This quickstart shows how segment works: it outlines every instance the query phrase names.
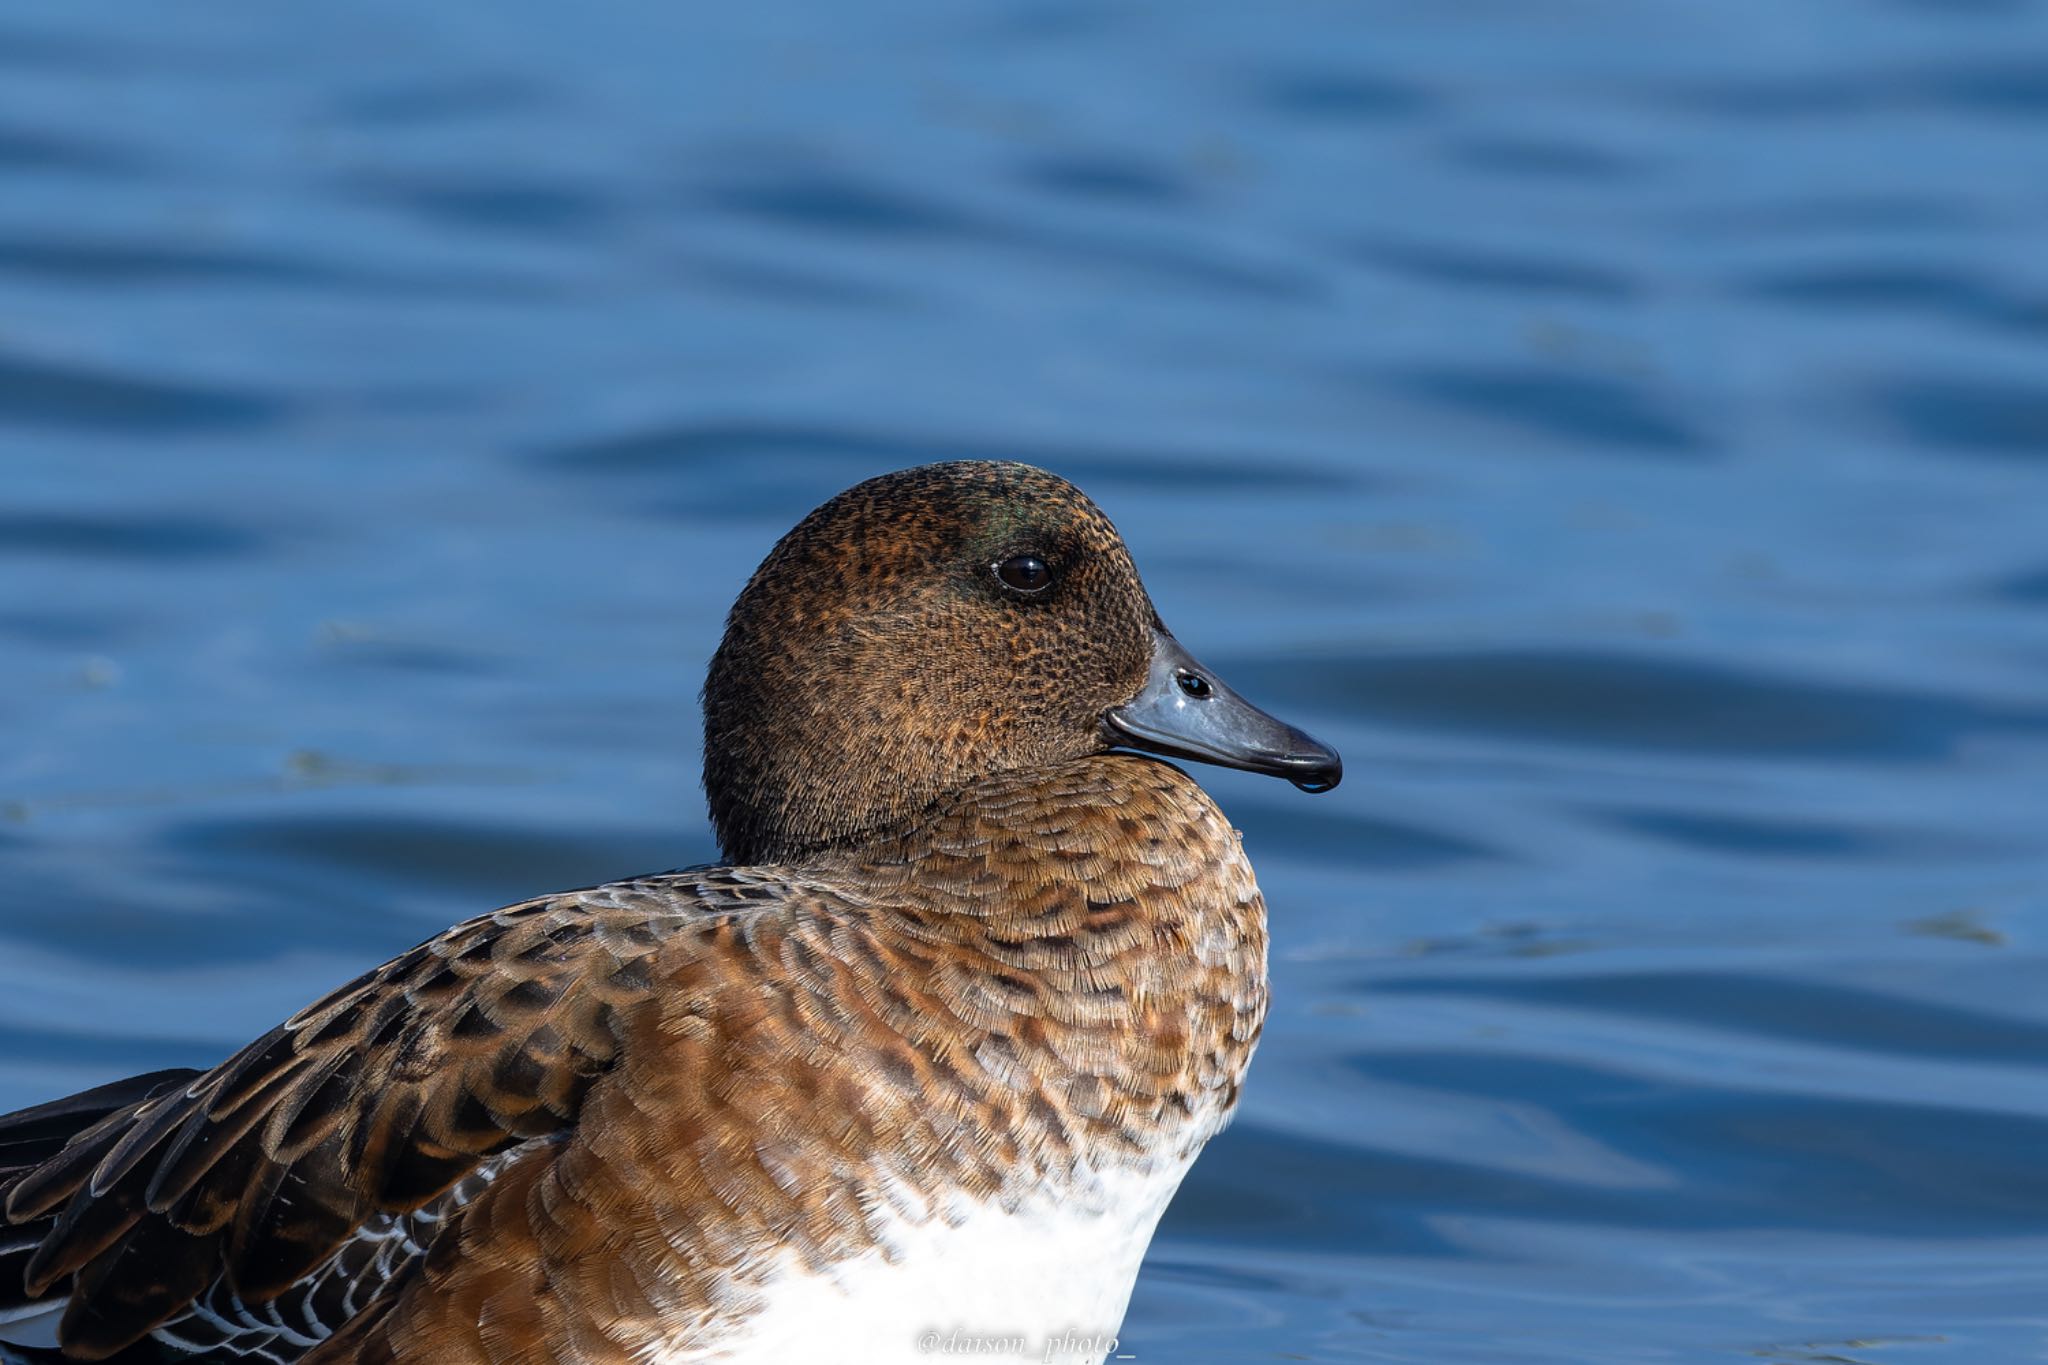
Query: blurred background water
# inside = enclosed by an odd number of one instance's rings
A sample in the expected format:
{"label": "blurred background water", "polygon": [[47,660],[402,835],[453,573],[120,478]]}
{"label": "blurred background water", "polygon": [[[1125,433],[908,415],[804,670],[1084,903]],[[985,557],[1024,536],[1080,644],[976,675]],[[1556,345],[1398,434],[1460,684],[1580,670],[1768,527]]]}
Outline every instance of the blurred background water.
{"label": "blurred background water", "polygon": [[1202,1161],[1149,1259],[1122,1345],[1140,1361],[1970,1362],[2048,1360],[2048,6],[2029,0],[1609,0],[1226,4],[945,3],[156,5],[14,0],[0,30],[0,1108],[149,1067],[210,1062],[326,987],[466,915],[532,893],[706,859],[695,695],[726,604],[773,538],[822,497],[880,470],[949,456],[1016,456],[1072,476],[1124,527],[1168,622],[1239,688],[1344,748],[1350,780],[1322,800],[1238,774],[1201,774],[1244,829],[1274,912],[1276,1010],[1239,1123]]}

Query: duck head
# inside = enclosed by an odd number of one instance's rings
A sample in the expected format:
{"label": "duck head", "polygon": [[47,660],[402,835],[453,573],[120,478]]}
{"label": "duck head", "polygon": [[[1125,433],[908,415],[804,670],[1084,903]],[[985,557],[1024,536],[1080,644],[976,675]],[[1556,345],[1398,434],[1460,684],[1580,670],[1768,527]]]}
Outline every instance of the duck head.
{"label": "duck head", "polygon": [[1310,791],[1335,787],[1342,765],[1335,751],[1241,699],[1184,650],[1160,621],[1119,533],[1085,494],[1053,474],[1022,464],[960,461],[899,471],[862,483],[815,509],[771,550],[734,605],[705,686],[705,783],[714,825],[726,857],[740,863],[779,861],[893,825],[977,778],[1126,747],[1281,776]]}

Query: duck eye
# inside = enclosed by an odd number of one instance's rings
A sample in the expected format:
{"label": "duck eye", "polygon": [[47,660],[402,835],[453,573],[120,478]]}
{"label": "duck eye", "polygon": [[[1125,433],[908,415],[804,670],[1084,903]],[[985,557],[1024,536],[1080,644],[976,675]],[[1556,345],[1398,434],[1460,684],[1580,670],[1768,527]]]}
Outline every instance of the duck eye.
{"label": "duck eye", "polygon": [[1021,592],[1036,594],[1051,586],[1053,575],[1046,563],[1036,555],[1024,554],[1010,557],[998,562],[994,567],[995,574],[1004,585]]}

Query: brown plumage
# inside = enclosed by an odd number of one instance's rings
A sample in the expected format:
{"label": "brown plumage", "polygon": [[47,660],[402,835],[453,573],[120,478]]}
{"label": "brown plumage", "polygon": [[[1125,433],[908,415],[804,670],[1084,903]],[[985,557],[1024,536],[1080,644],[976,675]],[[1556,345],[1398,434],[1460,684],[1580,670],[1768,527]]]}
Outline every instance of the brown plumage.
{"label": "brown plumage", "polygon": [[[945,465],[872,480],[815,511],[772,552],[736,604],[706,688],[706,791],[730,866],[646,877],[529,901],[459,925],[313,1004],[215,1069],[0,1122],[6,1218],[23,1227],[20,1293],[0,1283],[0,1310],[60,1301],[67,1356],[100,1360],[165,1344],[325,1363],[719,1360],[794,1273],[831,1274],[916,1227],[947,1228],[965,1207],[1007,1209],[1116,1171],[1179,1170],[1229,1115],[1266,1010],[1264,909],[1233,830],[1194,782],[1158,759],[1104,751],[1121,738],[1104,717],[1142,697],[1162,636],[1122,540],[1078,490],[1023,465]],[[1291,731],[1289,752],[1255,745],[1223,759],[1293,775],[1320,756]],[[1051,588],[1020,591],[994,570],[1025,555],[1050,566]]]}
{"label": "brown plumage", "polygon": [[[1025,465],[953,465],[921,467],[857,486],[815,510],[776,545],[735,603],[705,686],[705,783],[722,850],[735,862],[778,861],[907,818],[941,797],[995,771],[1038,768],[1101,750],[1101,713],[1134,695],[1146,675],[1154,613],[1128,552],[1112,524],[1073,486]],[[1005,591],[988,566],[1024,552],[1060,565],[1059,590],[1037,599]]]}

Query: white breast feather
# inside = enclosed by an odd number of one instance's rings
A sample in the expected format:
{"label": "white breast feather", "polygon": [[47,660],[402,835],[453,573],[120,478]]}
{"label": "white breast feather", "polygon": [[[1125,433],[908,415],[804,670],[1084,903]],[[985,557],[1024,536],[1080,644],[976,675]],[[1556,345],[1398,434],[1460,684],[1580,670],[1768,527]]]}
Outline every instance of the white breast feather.
{"label": "white breast feather", "polygon": [[966,1206],[927,1220],[895,1219],[880,1246],[818,1274],[785,1254],[759,1287],[763,1306],[714,1341],[679,1342],[650,1354],[649,1365],[784,1365],[794,1361],[832,1361],[836,1365],[944,1365],[948,1360],[1029,1361],[1044,1365],[1099,1365],[1111,1352],[1146,1248],[1190,1161],[1162,1160],[1150,1170],[1124,1169],[1059,1188],[1042,1188],[1010,1211],[994,1204]]}

